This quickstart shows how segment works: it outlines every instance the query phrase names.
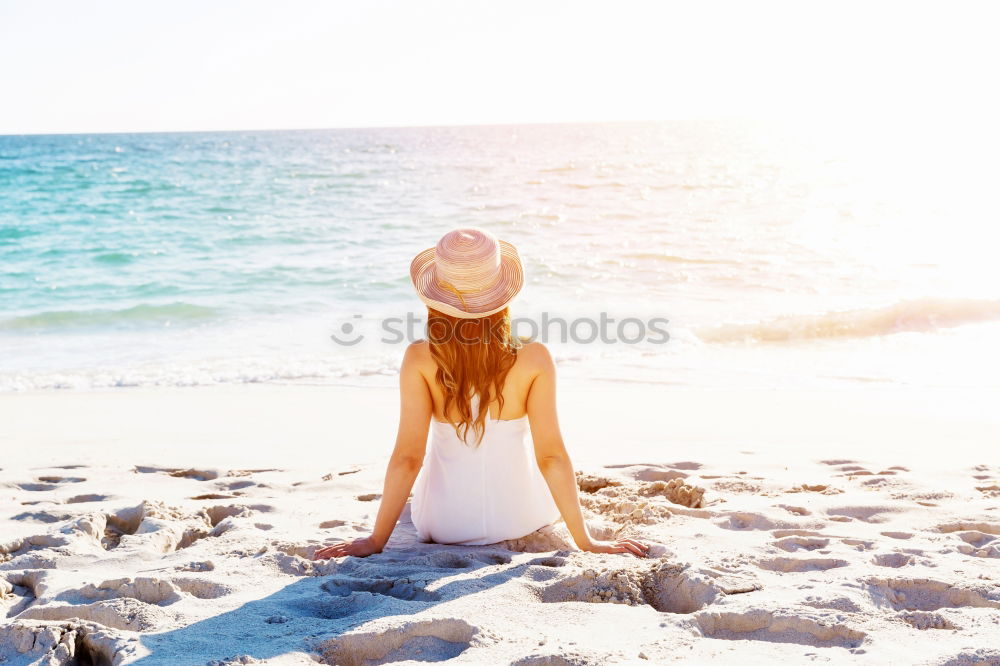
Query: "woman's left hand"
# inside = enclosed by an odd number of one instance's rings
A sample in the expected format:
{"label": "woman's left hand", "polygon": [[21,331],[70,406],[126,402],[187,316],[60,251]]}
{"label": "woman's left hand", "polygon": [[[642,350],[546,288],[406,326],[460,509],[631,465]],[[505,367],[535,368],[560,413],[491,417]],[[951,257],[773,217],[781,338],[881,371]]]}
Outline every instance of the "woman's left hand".
{"label": "woman's left hand", "polygon": [[324,559],[351,555],[359,557],[364,557],[373,554],[382,552],[383,546],[379,544],[370,536],[365,538],[355,539],[351,541],[338,543],[321,548],[314,553],[313,560]]}

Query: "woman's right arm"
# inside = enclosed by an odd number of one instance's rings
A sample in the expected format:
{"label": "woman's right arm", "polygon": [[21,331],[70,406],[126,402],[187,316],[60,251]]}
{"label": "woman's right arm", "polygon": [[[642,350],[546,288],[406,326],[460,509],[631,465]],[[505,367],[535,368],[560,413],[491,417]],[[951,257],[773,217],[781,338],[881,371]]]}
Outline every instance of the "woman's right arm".
{"label": "woman's right arm", "polygon": [[534,445],[536,461],[570,533],[580,550],[596,552],[631,552],[643,558],[646,554],[647,546],[631,539],[624,539],[613,542],[603,542],[592,539],[587,529],[579,500],[576,476],[559,429],[556,402],[556,370],[554,362],[545,346],[537,342],[532,344],[532,356],[538,371],[529,387],[526,406]]}

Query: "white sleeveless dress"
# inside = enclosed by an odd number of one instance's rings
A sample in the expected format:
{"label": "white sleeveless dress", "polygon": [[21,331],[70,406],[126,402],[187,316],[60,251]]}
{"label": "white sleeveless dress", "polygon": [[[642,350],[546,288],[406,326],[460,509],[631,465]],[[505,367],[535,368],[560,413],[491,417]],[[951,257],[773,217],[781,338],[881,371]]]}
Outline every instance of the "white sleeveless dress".
{"label": "white sleeveless dress", "polygon": [[[464,545],[482,545],[522,537],[559,519],[560,513],[536,462],[527,416],[511,420],[493,419],[487,414],[483,439],[476,449],[474,433],[470,431],[468,446],[458,437],[452,424],[431,419],[431,433],[422,467],[414,483],[411,504],[411,518],[420,541]],[[478,396],[472,396],[472,407],[474,414],[478,406]]]}

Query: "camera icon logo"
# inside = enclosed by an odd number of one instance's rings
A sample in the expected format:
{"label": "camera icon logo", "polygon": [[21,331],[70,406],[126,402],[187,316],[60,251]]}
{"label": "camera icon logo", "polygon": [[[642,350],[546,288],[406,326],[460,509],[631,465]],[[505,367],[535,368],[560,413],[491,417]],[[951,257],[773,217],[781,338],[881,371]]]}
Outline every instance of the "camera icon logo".
{"label": "camera icon logo", "polygon": [[[359,343],[364,339],[364,335],[356,330],[355,324],[349,321],[344,321],[339,328],[339,335],[336,331],[330,335],[330,338],[339,345],[348,346],[353,346]],[[363,317],[359,314],[355,314],[352,318],[359,319]]]}

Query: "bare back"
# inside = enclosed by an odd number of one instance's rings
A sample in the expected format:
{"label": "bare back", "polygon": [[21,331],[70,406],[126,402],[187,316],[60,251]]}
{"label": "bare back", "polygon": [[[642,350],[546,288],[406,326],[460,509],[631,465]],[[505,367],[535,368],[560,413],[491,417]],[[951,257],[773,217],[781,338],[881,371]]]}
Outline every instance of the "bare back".
{"label": "bare back", "polygon": [[[539,342],[530,342],[518,351],[515,362],[508,372],[502,390],[503,404],[502,413],[498,413],[499,401],[494,397],[490,404],[490,419],[512,420],[521,418],[527,415],[528,398],[533,382],[543,368],[540,357],[544,352]],[[441,422],[454,423],[459,419],[457,409],[452,404],[451,415],[445,415],[443,411],[444,401],[444,394],[436,379],[437,363],[431,355],[429,345],[425,340],[414,344],[414,350],[419,370],[427,383],[432,398],[434,419]]]}

